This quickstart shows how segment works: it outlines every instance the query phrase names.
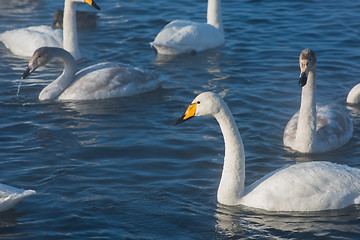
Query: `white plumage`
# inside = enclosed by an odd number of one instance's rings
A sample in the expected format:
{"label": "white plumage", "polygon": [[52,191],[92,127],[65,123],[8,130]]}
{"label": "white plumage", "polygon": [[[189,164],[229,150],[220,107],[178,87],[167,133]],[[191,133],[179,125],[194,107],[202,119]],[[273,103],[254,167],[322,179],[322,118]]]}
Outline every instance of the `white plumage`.
{"label": "white plumage", "polygon": [[76,73],[76,64],[74,59],[70,53],[60,48],[43,47],[36,51],[30,61],[27,69],[21,78],[25,78],[39,67],[45,65],[53,59],[58,58],[64,62],[65,69],[59,77],[42,90],[39,96],[39,100],[52,100],[56,99],[63,100],[80,100],[101,99],[128,96],[142,93],[153,90],[159,87],[166,79],[155,72],[142,70],[138,68],[123,64],[104,62],[86,68]]}
{"label": "white plumage", "polygon": [[100,8],[91,0],[65,0],[64,5],[63,31],[58,29],[52,29],[51,27],[43,25],[39,26],[34,26],[6,31],[0,35],[0,40],[13,54],[24,57],[31,57],[35,50],[41,47],[47,46],[52,47],[63,47],[73,55],[75,59],[79,59],[81,57],[78,45],[76,22],[76,2],[84,2],[98,9]]}
{"label": "white plumage", "polygon": [[17,204],[22,200],[36,193],[34,190],[28,190],[18,189],[4,184],[0,184],[0,212],[6,211],[11,208]]}
{"label": "white plumage", "polygon": [[323,106],[319,104],[316,104],[316,84],[315,80],[316,64],[316,55],[311,49],[306,49],[301,52],[299,61],[301,70],[301,76],[298,84],[302,87],[302,93],[300,110],[292,117],[285,128],[283,139],[284,145],[289,147],[297,151],[305,153],[317,153],[324,152],[336,149],[342,146],[349,141],[352,136],[353,130],[353,125],[351,120],[347,114],[342,109],[342,108],[334,104]]}
{"label": "white plumage", "polygon": [[249,186],[245,188],[244,184],[245,180],[245,154],[242,140],[234,119],[228,107],[219,95],[211,92],[206,92],[198,95],[193,101],[184,114],[175,124],[177,124],[196,116],[213,115],[219,123],[224,138],[225,146],[225,153],[223,169],[217,195],[218,202],[225,205],[237,205],[241,204],[251,207],[272,211],[317,211],[343,208],[353,204],[360,204],[360,169],[328,162],[311,162],[296,164],[283,168],[268,174]]}
{"label": "white plumage", "polygon": [[156,37],[154,41],[149,44],[155,47],[158,53],[163,54],[171,55],[194,52],[198,52],[217,47],[223,45],[225,41],[224,36],[222,21],[221,4],[221,0],[209,0],[208,2],[207,23],[200,23],[184,20],[175,20],[166,25]]}

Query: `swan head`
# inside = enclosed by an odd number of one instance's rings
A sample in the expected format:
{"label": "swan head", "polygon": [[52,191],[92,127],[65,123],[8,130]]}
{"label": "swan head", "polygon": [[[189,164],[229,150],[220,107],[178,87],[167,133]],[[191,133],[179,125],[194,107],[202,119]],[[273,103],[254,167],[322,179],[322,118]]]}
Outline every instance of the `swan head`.
{"label": "swan head", "polygon": [[69,64],[74,65],[75,61],[71,54],[65,50],[61,48],[51,47],[41,47],[36,50],[33,55],[29,62],[27,69],[26,69],[21,78],[24,79],[37,69],[37,68],[45,65],[51,61],[53,59],[61,56],[66,58],[69,63]]}
{"label": "swan head", "polygon": [[197,116],[201,116],[214,115],[220,112],[222,108],[222,106],[224,102],[222,98],[217,94],[212,92],[203,92],[196,97],[188,107],[182,117],[177,120],[173,125],[177,125],[185,121]]}
{"label": "swan head", "polygon": [[299,58],[300,70],[301,70],[299,82],[299,86],[302,87],[306,85],[307,81],[307,77],[309,72],[313,70],[315,70],[316,62],[316,55],[314,51],[310,49],[304,49],[301,53]]}
{"label": "swan head", "polygon": [[47,63],[51,61],[51,60],[54,56],[53,55],[50,47],[41,47],[35,51],[32,57],[29,62],[28,66],[26,70],[23,74],[21,78],[24,79],[37,69],[38,67],[46,65]]}

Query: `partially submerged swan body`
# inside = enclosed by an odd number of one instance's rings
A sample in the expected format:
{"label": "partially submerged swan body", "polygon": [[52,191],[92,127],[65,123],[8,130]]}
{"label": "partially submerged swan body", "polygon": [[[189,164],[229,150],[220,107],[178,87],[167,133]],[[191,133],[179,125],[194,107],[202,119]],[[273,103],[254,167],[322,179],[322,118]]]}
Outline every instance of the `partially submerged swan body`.
{"label": "partially submerged swan body", "polygon": [[350,91],[347,97],[347,98],[346,102],[350,104],[359,104],[360,102],[360,82],[359,84],[355,85]]}
{"label": "partially submerged swan body", "polygon": [[6,211],[13,207],[17,204],[22,200],[36,193],[34,190],[25,190],[12,187],[4,184],[0,184],[0,212]]}
{"label": "partially submerged swan body", "polygon": [[123,64],[104,62],[86,68],[76,73],[76,62],[70,53],[61,48],[44,47],[37,49],[29,62],[28,67],[22,76],[23,80],[39,67],[45,65],[55,58],[59,58],[64,64],[64,71],[59,77],[43,89],[39,95],[39,100],[87,100],[111,98],[129,96],[146,92],[151,91],[161,86],[165,79],[158,74],[151,71],[147,71],[127,65]]}
{"label": "partially submerged swan body", "polygon": [[217,195],[218,202],[225,205],[243,205],[255,208],[273,211],[316,211],[345,208],[350,205],[356,204],[360,204],[360,169],[328,162],[310,162],[291,165],[272,172],[245,188],[245,154],[242,140],[234,119],[227,105],[219,95],[211,92],[206,92],[198,95],[187,109],[185,113],[175,124],[179,124],[193,117],[211,115],[215,117],[219,124],[224,138],[225,146],[225,154],[222,174]]}
{"label": "partially submerged swan body", "polygon": [[0,39],[4,44],[13,54],[24,57],[31,57],[34,51],[39,48],[44,46],[55,47],[62,47],[73,55],[75,59],[80,59],[81,55],[79,50],[78,43],[76,23],[76,2],[84,2],[99,10],[100,9],[93,0],[65,0],[64,5],[63,31],[57,29],[53,29],[49,26],[41,25],[43,26],[35,26],[7,31],[1,34],[0,35]]}
{"label": "partially submerged swan body", "polygon": [[175,20],[166,25],[156,37],[154,41],[149,44],[155,48],[159,54],[174,55],[178,54],[198,52],[218,47],[224,44],[225,41],[222,21],[221,0],[208,0],[207,23],[200,23],[183,20]]}
{"label": "partially submerged swan body", "polygon": [[333,150],[339,148],[349,141],[352,136],[353,130],[353,124],[350,118],[342,109],[342,108],[334,104],[323,106],[316,103],[316,83],[315,79],[316,67],[316,57],[315,52],[309,49],[306,49],[301,52],[299,60],[301,72],[299,84],[302,88],[301,104],[300,109],[290,120],[284,130],[283,143],[294,150],[304,153],[319,153]]}

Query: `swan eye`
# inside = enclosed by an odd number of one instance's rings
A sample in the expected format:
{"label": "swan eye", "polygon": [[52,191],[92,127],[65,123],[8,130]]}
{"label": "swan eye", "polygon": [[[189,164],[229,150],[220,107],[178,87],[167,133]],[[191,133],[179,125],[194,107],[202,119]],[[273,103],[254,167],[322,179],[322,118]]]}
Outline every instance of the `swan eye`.
{"label": "swan eye", "polygon": [[198,101],[197,104],[200,104],[200,101]]}

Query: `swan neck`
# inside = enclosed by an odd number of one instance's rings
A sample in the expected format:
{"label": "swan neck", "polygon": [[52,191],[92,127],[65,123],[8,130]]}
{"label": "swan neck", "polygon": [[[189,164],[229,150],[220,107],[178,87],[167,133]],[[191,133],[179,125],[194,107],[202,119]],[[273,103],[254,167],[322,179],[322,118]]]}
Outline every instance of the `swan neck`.
{"label": "swan neck", "polygon": [[40,94],[39,97],[40,100],[50,100],[58,98],[65,89],[73,82],[75,78],[76,68],[76,63],[74,59],[70,53],[63,50],[63,49],[58,48],[54,48],[52,49],[54,58],[56,57],[60,59],[64,64],[64,69],[61,75],[55,80],[43,89]]}
{"label": "swan neck", "polygon": [[208,0],[207,19],[207,23],[214,26],[216,28],[223,32],[222,13],[221,4],[221,0]]}
{"label": "swan neck", "polygon": [[238,128],[232,115],[229,109],[225,103],[224,104],[223,108],[218,114],[214,115],[217,120],[219,124],[224,138],[225,146],[225,153],[223,169],[219,187],[218,192],[218,202],[227,205],[234,205],[238,204],[244,190],[245,172],[245,157],[243,144]]}
{"label": "swan neck", "polygon": [[71,53],[75,59],[79,59],[81,57],[78,48],[77,26],[76,25],[76,3],[71,0],[65,0],[64,6],[63,27],[63,48]]}
{"label": "swan neck", "polygon": [[302,88],[301,104],[298,123],[298,128],[296,137],[297,141],[302,143],[304,148],[311,150],[316,142],[316,89],[315,74],[315,70],[311,70],[313,71],[309,71],[306,85]]}

